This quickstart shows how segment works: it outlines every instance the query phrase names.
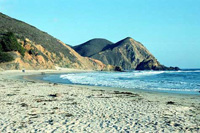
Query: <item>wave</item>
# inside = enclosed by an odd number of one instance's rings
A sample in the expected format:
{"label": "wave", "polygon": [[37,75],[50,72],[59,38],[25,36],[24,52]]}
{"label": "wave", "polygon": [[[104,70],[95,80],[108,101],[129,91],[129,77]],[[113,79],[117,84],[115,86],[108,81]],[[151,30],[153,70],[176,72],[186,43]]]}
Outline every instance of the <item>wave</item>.
{"label": "wave", "polygon": [[[60,78],[65,80],[69,80],[70,82],[74,84],[78,84],[96,86],[101,86],[110,87],[131,89],[151,90],[153,91],[174,92],[178,92],[182,93],[185,92],[192,93],[196,93],[200,90],[199,85],[198,83],[185,81],[186,80],[171,80],[171,77],[169,78],[170,80],[161,80],[160,77],[161,76],[149,78],[144,78],[147,76],[160,74],[164,73],[168,73],[169,72],[161,71],[139,71],[141,72],[133,71],[135,72],[119,73],[100,72],[98,73],[86,73],[68,74],[64,74],[60,75]],[[135,78],[133,77],[138,77],[139,78]],[[145,77],[140,77],[143,76]]]}
{"label": "wave", "polygon": [[190,74],[195,73],[197,74],[200,73],[200,70],[191,70],[193,71],[189,70],[191,71],[185,70],[181,70],[177,71],[135,71],[131,72],[134,74],[130,76],[139,77],[141,77],[150,76],[162,74],[171,74],[169,75],[173,74],[171,75],[176,74],[181,74],[182,73],[183,74],[192,73]]}
{"label": "wave", "polygon": [[173,72],[186,73],[200,73],[200,70],[195,70],[191,71],[185,70],[186,71],[182,70],[178,70],[180,71],[175,71]]}
{"label": "wave", "polygon": [[136,76],[148,76],[160,74],[165,73],[165,71],[134,71],[133,75]]}
{"label": "wave", "polygon": [[[197,94],[199,94],[200,88],[200,75],[196,72],[200,72],[200,70],[191,71],[191,70],[182,70],[178,71],[140,71],[118,72],[98,72],[80,73],[62,74],[58,76],[56,80],[59,79],[59,82],[64,83],[78,84],[82,85],[101,86],[119,88],[124,88],[129,90],[130,91],[133,89],[138,89],[142,90],[155,91],[173,93]],[[52,77],[52,81],[55,81],[55,77]]]}
{"label": "wave", "polygon": [[169,91],[183,92],[199,92],[199,89],[183,89],[175,88],[177,89],[171,88],[141,88],[139,89],[148,90],[157,90],[164,91],[168,91],[171,92]]}

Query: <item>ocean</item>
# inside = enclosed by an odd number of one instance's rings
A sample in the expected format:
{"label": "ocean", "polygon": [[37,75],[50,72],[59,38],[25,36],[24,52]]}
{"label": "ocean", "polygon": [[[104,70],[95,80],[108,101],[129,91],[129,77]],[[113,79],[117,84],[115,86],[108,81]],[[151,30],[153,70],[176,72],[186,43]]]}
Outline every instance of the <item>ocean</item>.
{"label": "ocean", "polygon": [[200,95],[200,69],[183,69],[185,70],[175,71],[138,71],[116,72],[92,72],[76,73],[44,75],[42,78],[42,80],[55,83],[72,84],[80,85],[101,86],[106,87],[123,88],[130,91],[137,90],[151,91],[158,92],[172,93],[185,94],[193,94]]}

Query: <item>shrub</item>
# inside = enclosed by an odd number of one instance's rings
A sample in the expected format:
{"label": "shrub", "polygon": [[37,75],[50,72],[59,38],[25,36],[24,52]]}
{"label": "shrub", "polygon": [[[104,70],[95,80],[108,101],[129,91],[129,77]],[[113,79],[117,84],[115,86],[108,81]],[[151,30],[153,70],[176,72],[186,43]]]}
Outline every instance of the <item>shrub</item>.
{"label": "shrub", "polygon": [[26,50],[22,47],[21,46],[18,50],[18,51],[24,58],[25,52]]}
{"label": "shrub", "polygon": [[2,46],[0,43],[0,52],[2,52],[3,51]]}
{"label": "shrub", "polygon": [[2,50],[3,52],[14,51],[18,51],[23,57],[25,53],[25,49],[18,43],[16,36],[11,32],[9,32],[5,34],[2,39],[1,44]]}
{"label": "shrub", "polygon": [[9,54],[8,53],[0,52],[0,63],[7,62],[14,60],[14,58]]}

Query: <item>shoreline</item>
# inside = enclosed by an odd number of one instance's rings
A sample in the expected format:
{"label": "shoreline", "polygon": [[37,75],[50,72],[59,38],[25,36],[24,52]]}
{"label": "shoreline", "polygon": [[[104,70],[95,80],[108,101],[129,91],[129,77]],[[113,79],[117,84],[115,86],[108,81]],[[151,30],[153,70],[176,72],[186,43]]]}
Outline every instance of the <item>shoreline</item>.
{"label": "shoreline", "polygon": [[24,80],[40,82],[43,83],[41,82],[48,83],[54,83],[64,85],[68,85],[77,86],[98,88],[100,89],[113,91],[117,90],[115,91],[125,91],[130,92],[147,93],[151,93],[157,95],[155,94],[164,95],[168,95],[172,96],[170,95],[177,96],[188,96],[186,97],[190,96],[192,97],[195,96],[199,96],[199,94],[189,94],[183,93],[165,92],[153,90],[149,90],[135,89],[132,88],[131,90],[128,88],[111,87],[105,86],[86,85],[78,84],[72,84],[53,82],[40,79],[40,77],[42,77],[46,75],[52,75],[56,74],[54,75],[63,74],[76,73],[80,73],[95,72],[93,71],[72,71],[68,72],[64,71],[65,72],[48,72],[44,74],[39,73],[41,74],[27,75],[23,76],[23,78]]}
{"label": "shoreline", "polygon": [[[74,84],[55,83],[48,81],[43,80],[35,78],[29,78],[32,76],[36,77],[41,76],[45,76],[41,74],[37,74],[35,75],[26,75],[24,80],[25,80],[43,83],[56,84],[64,85],[69,86],[78,87],[90,89],[91,91],[95,91],[101,90],[106,91],[112,93],[110,92],[118,91],[124,93],[134,93],[142,95],[145,97],[146,96],[154,96],[159,95],[166,98],[170,97],[185,98],[199,98],[199,102],[200,102],[200,98],[199,94],[185,94],[175,93],[171,93],[155,91],[151,91],[138,89],[134,89],[130,90],[126,88],[109,87],[101,86],[84,85]],[[92,72],[90,71],[72,71],[70,72],[64,72],[66,74],[69,73],[75,73]],[[60,74],[63,73],[63,72],[57,73],[53,73],[49,72],[51,73],[46,73],[46,75],[56,74]]]}
{"label": "shoreline", "polygon": [[[28,81],[18,78],[23,76],[40,74],[45,70],[37,71],[32,70],[25,73],[18,71],[9,71],[0,73],[0,100],[1,104],[0,121],[0,132],[6,132],[10,131],[27,132],[35,131],[42,132],[49,132],[53,131],[62,132],[93,132],[97,131],[102,132],[133,132],[137,131],[146,132],[146,131],[153,132],[160,131],[169,132],[190,131],[199,132],[200,123],[200,97],[192,95],[188,96],[167,94],[154,93],[141,91],[129,92],[131,91],[119,91],[114,88],[101,87],[93,86],[47,83],[49,82]],[[53,73],[63,72],[65,71],[45,71],[47,73]],[[77,72],[76,70],[69,70],[65,72]]]}

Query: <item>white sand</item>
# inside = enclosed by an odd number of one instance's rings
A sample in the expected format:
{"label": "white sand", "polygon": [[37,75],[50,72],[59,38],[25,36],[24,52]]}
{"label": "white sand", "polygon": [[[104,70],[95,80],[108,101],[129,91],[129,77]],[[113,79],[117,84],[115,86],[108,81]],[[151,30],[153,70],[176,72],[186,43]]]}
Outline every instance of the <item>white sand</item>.
{"label": "white sand", "polygon": [[[64,85],[48,83],[32,82],[14,79],[14,78],[22,75],[37,74],[42,71],[29,71],[25,73],[17,71],[0,72],[0,132],[59,132],[105,132],[170,132],[199,132],[200,124],[200,96],[193,96],[189,95],[187,96],[141,92],[136,92],[133,94],[126,93],[122,94],[118,92],[108,91],[101,91],[106,88],[83,86]],[[166,103],[173,100],[174,104],[168,104]],[[61,71],[53,71],[56,72],[63,72]]]}

